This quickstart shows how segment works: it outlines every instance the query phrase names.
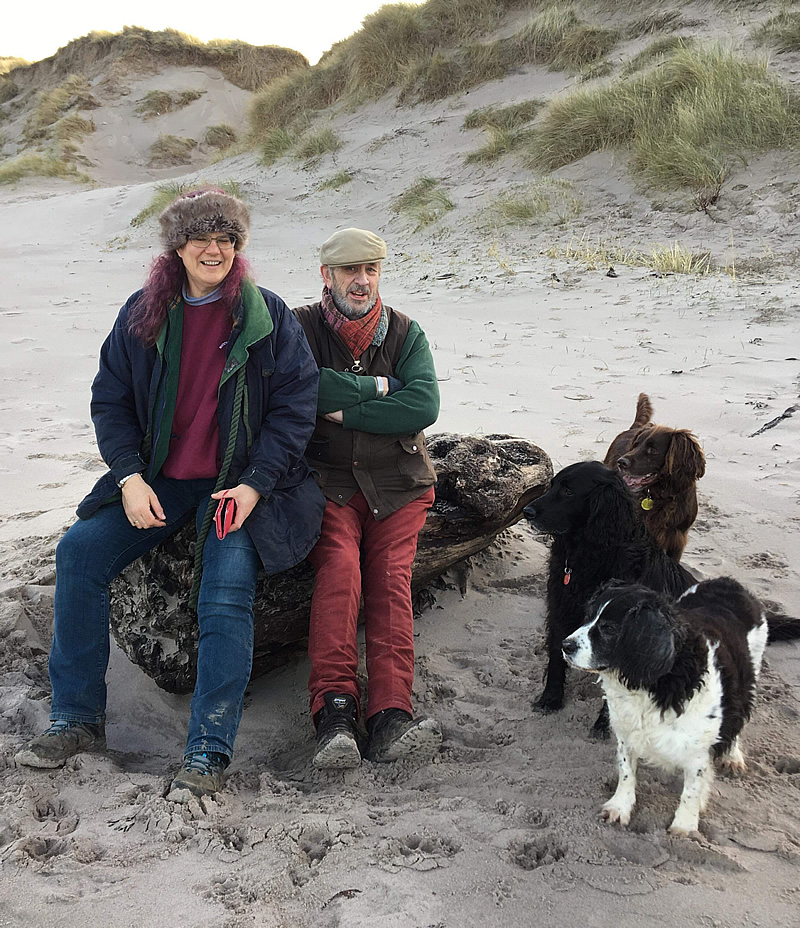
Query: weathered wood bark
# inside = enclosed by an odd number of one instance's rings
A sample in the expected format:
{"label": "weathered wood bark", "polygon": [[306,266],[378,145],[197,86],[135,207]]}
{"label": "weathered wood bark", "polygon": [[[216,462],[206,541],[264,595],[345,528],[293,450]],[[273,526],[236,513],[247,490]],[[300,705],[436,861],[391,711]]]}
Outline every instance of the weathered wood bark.
{"label": "weathered wood bark", "polygon": [[[435,503],[420,534],[412,581],[417,590],[458,562],[488,546],[499,533],[519,519],[524,506],[544,492],[553,473],[550,459],[539,447],[521,439],[497,434],[479,438],[450,434],[429,436],[428,447],[438,475]],[[119,645],[162,689],[176,693],[191,692],[195,682],[198,632],[196,616],[187,606],[192,576],[195,533],[193,521],[165,543],[127,568],[111,587],[111,629]],[[306,562],[289,571],[259,581],[255,601],[254,676],[286,661],[291,648],[307,636],[313,573]]]}

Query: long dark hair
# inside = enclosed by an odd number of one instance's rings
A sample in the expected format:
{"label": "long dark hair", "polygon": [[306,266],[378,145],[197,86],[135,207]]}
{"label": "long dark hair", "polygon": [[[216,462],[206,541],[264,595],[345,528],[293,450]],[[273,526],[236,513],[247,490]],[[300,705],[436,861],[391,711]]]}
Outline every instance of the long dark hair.
{"label": "long dark hair", "polygon": [[[179,295],[186,279],[184,264],[177,252],[169,251],[158,255],[153,261],[141,294],[129,315],[128,331],[150,348],[155,344],[168,313],[168,306],[175,297]],[[243,281],[249,275],[250,267],[243,255],[236,253],[231,268],[221,285],[219,298],[234,310],[238,303]]]}

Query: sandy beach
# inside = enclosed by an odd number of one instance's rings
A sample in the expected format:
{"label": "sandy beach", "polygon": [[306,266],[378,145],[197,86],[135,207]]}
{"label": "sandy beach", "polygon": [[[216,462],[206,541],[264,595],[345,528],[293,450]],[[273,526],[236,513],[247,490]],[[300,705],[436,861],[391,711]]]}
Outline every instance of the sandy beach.
{"label": "sandy beach", "polygon": [[[318,246],[336,228],[353,225],[377,231],[390,247],[381,282],[383,300],[419,320],[433,347],[443,401],[435,431],[518,434],[545,449],[556,470],[577,460],[602,459],[612,437],[631,424],[639,391],[650,394],[657,422],[693,430],[705,450],[707,469],[684,563],[704,576],[730,575],[795,616],[800,608],[800,413],[769,424],[798,403],[800,388],[800,286],[795,278],[797,158],[765,154],[742,166],[722,213],[713,218],[674,202],[659,208],[629,181],[623,156],[597,153],[555,173],[583,203],[576,219],[497,227],[485,214],[492,197],[529,176],[512,162],[485,168],[464,165],[481,132],[461,128],[465,113],[477,107],[563,91],[567,77],[530,66],[524,72],[439,103],[398,110],[390,99],[329,116],[344,148],[310,165],[284,160],[264,169],[250,152],[193,172],[149,169],[133,140],[120,157],[118,112],[96,110],[90,158],[99,165],[93,189],[61,180],[29,180],[1,189],[0,267],[4,281],[0,314],[0,924],[30,928],[92,928],[111,925],[234,928],[495,928],[511,926],[694,926],[790,928],[800,916],[800,645],[769,646],[754,715],[743,734],[749,772],[741,780],[717,779],[699,842],[667,836],[681,781],[657,771],[642,772],[637,809],[628,830],[603,824],[597,813],[615,784],[614,744],[587,737],[601,700],[593,678],[570,676],[564,711],[543,717],[530,706],[542,688],[546,541],[520,522],[473,560],[466,594],[450,576],[437,583],[435,605],[417,620],[416,709],[441,719],[445,739],[440,757],[430,766],[369,764],[346,774],[314,773],[304,655],[251,683],[227,787],[217,798],[182,807],[163,798],[182,753],[189,699],[165,694],[113,645],[109,672],[108,755],[80,755],[58,771],[35,771],[14,766],[16,748],[47,725],[55,544],[103,467],[89,418],[89,390],[100,345],[126,297],[139,287],[158,248],[155,223],[130,226],[162,179],[237,181],[252,213],[250,258],[256,280],[296,306],[318,297]],[[615,263],[615,272],[565,255],[583,241],[644,250],[675,242],[710,251],[721,269],[698,277]],[[445,178],[455,209],[422,230],[389,209],[391,201],[423,172]],[[187,133],[217,117],[206,98],[179,113]],[[320,190],[320,183],[339,169],[353,170],[353,181],[341,190]],[[771,262],[764,273],[734,271],[765,257]]]}

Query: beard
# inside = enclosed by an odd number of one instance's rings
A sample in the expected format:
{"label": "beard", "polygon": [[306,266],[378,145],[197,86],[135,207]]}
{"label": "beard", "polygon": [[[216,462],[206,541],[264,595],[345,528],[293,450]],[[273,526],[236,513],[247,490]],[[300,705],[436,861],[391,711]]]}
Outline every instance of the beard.
{"label": "beard", "polygon": [[355,307],[351,305],[348,299],[348,292],[367,293],[369,292],[368,288],[351,287],[349,291],[345,289],[334,280],[332,280],[329,288],[334,304],[340,313],[350,320],[353,320],[361,318],[370,312],[376,304],[378,295],[371,299],[366,307],[357,306]]}

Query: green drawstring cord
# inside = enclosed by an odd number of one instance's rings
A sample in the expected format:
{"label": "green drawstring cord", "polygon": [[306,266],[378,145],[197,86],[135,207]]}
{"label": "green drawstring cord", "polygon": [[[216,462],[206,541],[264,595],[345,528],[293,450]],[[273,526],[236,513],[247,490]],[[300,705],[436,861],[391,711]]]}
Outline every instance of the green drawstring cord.
{"label": "green drawstring cord", "polygon": [[[236,386],[230,432],[224,460],[213,493],[224,489],[235,448],[245,389],[245,371],[246,367],[244,363],[237,374]],[[197,538],[195,549],[193,577],[189,600],[189,607],[196,612],[202,574],[203,549],[218,502],[211,497]]]}

